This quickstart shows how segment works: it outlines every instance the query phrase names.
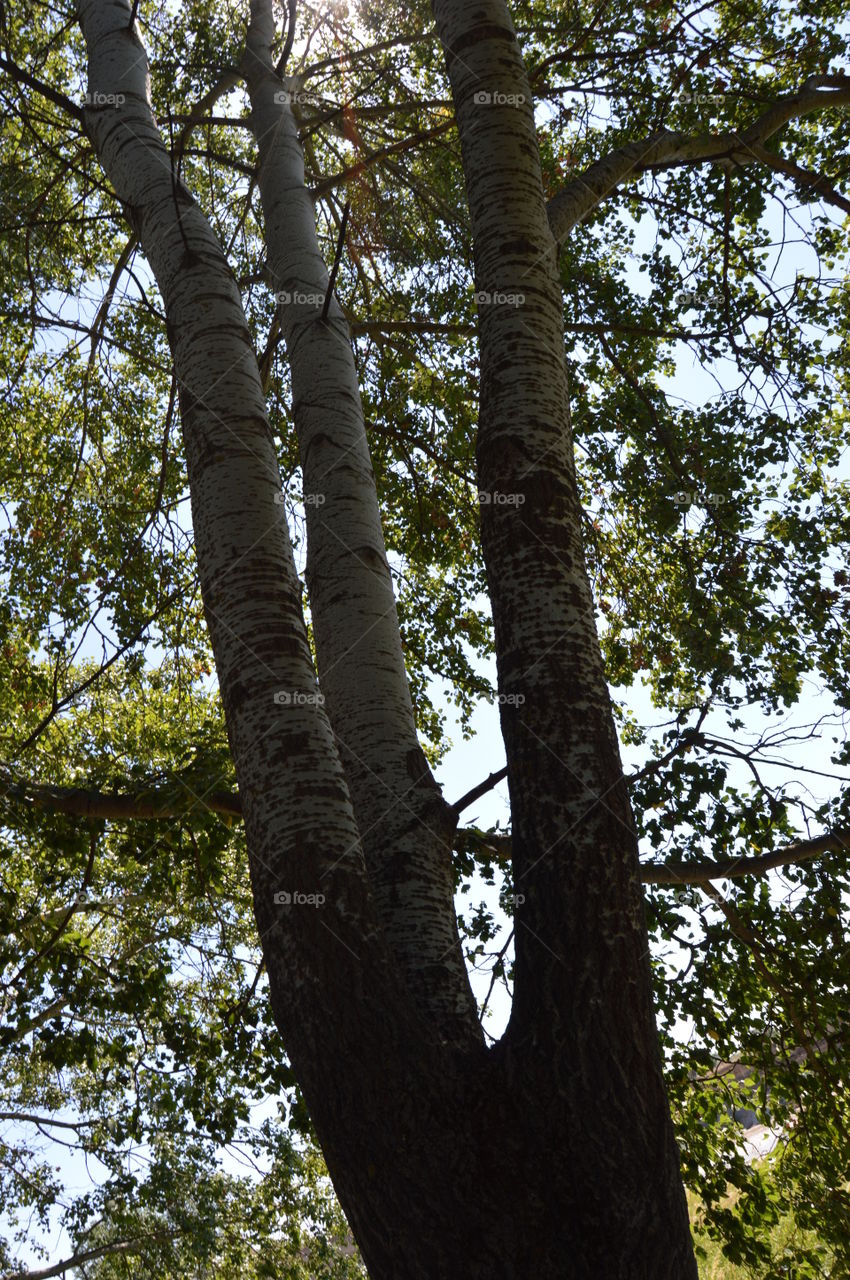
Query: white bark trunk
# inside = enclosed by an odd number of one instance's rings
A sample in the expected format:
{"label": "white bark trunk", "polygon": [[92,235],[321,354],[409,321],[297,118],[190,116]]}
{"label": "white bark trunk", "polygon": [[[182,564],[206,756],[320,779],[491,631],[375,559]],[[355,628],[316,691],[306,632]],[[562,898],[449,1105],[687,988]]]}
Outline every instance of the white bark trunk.
{"label": "white bark trunk", "polygon": [[314,206],[305,184],[303,155],[286,86],[276,74],[270,48],[276,34],[271,0],[253,0],[244,67],[259,152],[258,182],[263,206],[270,273],[278,299],[292,382],[293,414],[301,456],[308,536],[307,578],[321,684],[347,776],[380,918],[412,992],[442,1037],[465,1043],[481,1037],[458,937],[453,901],[450,850],[456,821],[433,779],[418,741],[348,325],[335,297],[329,298],[326,319],[321,318],[330,278],[318,242]]}
{"label": "white bark trunk", "polygon": [[[462,1192],[486,1182],[485,1147],[457,1141],[454,1119],[462,1097],[488,1118],[493,1105],[480,1097],[474,1068],[486,1059],[478,1040],[466,1055],[446,1043],[412,1001],[378,921],[344,772],[323,706],[293,697],[314,698],[316,686],[300,604],[301,595],[278,495],[280,482],[257,369],[236,285],[208,223],[183,186],[174,186],[169,159],[149,107],[146,59],[125,0],[81,0],[80,18],[89,53],[90,94],[99,107],[85,119],[98,155],[140,240],[162,293],[179,385],[198,563],[245,819],[256,913],[275,1017],[318,1133],[338,1193],[368,1260],[390,1257],[387,1276],[436,1274],[426,1260],[444,1246],[442,1226],[435,1228],[426,1190],[436,1177],[452,1177]],[[325,896],[321,905],[274,902],[279,893]],[[274,694],[290,693],[290,704],[275,704]],[[109,95],[122,100],[107,109]]]}
{"label": "white bark trunk", "polygon": [[[210,227],[172,171],[150,109],[145,58],[125,0],[80,0],[93,95],[101,95],[85,120],[100,159],[140,239],[162,292],[179,385],[199,568],[247,827],[255,900],[274,1008],[343,1203],[375,1276],[555,1275],[566,1259],[575,1275],[690,1277],[685,1211],[646,1008],[646,964],[635,909],[636,861],[583,568],[569,435],[555,250],[544,209],[529,101],[519,119],[476,114],[471,96],[492,74],[508,92],[526,82],[503,5],[437,3],[438,24],[450,57],[475,233],[479,288],[500,289],[514,275],[530,298],[527,310],[482,307],[482,402],[479,462],[483,487],[523,493],[527,500],[521,520],[496,503],[486,508],[483,532],[491,580],[502,690],[528,693],[527,704],[504,709],[517,865],[529,873],[527,902],[518,915],[518,1015],[496,1049],[446,1047],[408,1000],[373,908],[358,829],[330,724],[315,697],[315,680],[300,609],[300,591],[277,493],[279,478],[256,365],[236,286]],[[280,891],[326,894],[324,908],[275,905]],[[313,339],[297,316],[290,351]],[[603,801],[587,810],[587,792],[596,786]],[[608,786],[617,794],[614,816],[605,808]],[[348,514],[342,487],[336,499],[342,520]],[[309,455],[323,434],[311,424]],[[273,703],[280,690],[291,695],[286,707]]]}
{"label": "white bark trunk", "polygon": [[[179,388],[198,566],[246,825],[256,909],[273,987],[287,1025],[295,1029],[317,1002],[333,1008],[340,1040],[351,1052],[380,1020],[394,983],[374,914],[357,826],[330,724],[315,696],[317,687],[301,609],[301,595],[282,507],[276,503],[280,478],[255,358],[237,287],[210,225],[184,186],[177,181],[150,107],[146,56],[123,0],[81,0],[79,14],[89,56],[89,99],[85,123],[98,155],[140,241],[162,294]],[[314,913],[274,899],[286,893],[325,896],[319,930]],[[332,967],[325,957],[329,932],[338,940]]]}

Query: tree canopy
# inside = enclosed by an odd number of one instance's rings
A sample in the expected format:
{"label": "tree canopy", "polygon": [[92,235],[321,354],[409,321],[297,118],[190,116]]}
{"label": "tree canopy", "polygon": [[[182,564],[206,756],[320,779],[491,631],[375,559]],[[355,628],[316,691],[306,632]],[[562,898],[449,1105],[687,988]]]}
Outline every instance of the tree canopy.
{"label": "tree canopy", "polygon": [[[699,1199],[702,1227],[755,1276],[840,1276],[850,1269],[850,1117],[846,1089],[850,803],[845,716],[850,709],[849,431],[850,307],[847,274],[850,7],[840,0],[541,4],[510,5],[531,84],[551,224],[558,242],[583,533],[604,656],[643,851],[658,1016],[686,1183]],[[0,794],[0,1054],[1,1265],[13,1276],[57,1222],[82,1275],[355,1276],[360,1270],[272,1015],[252,912],[240,807],[200,594],[168,326],[159,291],[92,145],[87,122],[87,58],[73,5],[27,2],[0,9],[0,284],[3,314],[0,413]],[[482,501],[475,469],[480,309],[523,305],[521,293],[488,299],[474,292],[470,225],[445,57],[426,3],[300,4],[280,12],[279,53],[292,36],[286,71],[322,248],[351,332],[420,742],[435,768],[493,690],[492,632],[479,530]],[[305,491],[292,420],[292,384],[268,257],[242,64],[248,5],[190,1],[133,8],[150,59],[152,106],[169,148],[176,201],[185,185],[208,217],[238,283],[275,433],[289,530],[303,571],[305,513],[322,495]],[[453,864],[465,954],[511,990],[509,831],[462,825]],[[747,1105],[785,1134],[768,1164],[746,1162],[729,1109]],[[777,1257],[770,1228],[789,1213],[797,1231]],[[501,907],[477,904],[481,879],[500,891]],[[717,1065],[733,1061],[754,1069],[740,1081]]]}

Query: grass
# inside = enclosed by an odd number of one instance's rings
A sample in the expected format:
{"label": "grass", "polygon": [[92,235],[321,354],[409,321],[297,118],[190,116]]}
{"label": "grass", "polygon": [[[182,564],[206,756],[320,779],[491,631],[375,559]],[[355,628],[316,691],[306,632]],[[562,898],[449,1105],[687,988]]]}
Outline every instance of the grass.
{"label": "grass", "polygon": [[[700,1203],[697,1197],[688,1191],[688,1202],[695,1245],[700,1246],[706,1251],[704,1259],[698,1255],[700,1280],[762,1280],[763,1272],[734,1264],[725,1257],[719,1244],[697,1229],[695,1222]],[[792,1216],[789,1212],[769,1232],[768,1238],[775,1265],[781,1262],[789,1246],[814,1245],[817,1241],[816,1233],[799,1230]],[[737,1195],[731,1194],[726,1204],[732,1206]],[[828,1269],[822,1273],[825,1278],[835,1274]],[[792,1280],[796,1272],[790,1269],[786,1274]]]}

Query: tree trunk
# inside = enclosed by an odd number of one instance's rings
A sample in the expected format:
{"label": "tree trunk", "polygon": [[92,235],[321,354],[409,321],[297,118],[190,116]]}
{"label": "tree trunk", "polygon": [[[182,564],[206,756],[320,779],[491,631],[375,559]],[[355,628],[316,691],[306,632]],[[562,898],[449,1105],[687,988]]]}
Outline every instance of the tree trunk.
{"label": "tree trunk", "polygon": [[[522,508],[493,500],[483,508],[482,535],[492,594],[512,806],[515,882],[525,901],[518,911],[516,1002],[507,1034],[489,1051],[481,1041],[446,906],[446,832],[420,831],[421,809],[406,823],[386,821],[379,840],[363,826],[365,812],[379,812],[383,767],[396,805],[404,767],[417,798],[432,791],[415,751],[383,545],[344,333],[335,309],[328,332],[293,311],[285,319],[306,477],[317,457],[332,464],[325,523],[312,519],[312,590],[328,705],[319,702],[279,492],[280,484],[259,376],[235,282],[206,219],[174,172],[149,105],[146,59],[126,0],[81,0],[80,16],[89,56],[88,132],[143,247],[162,293],[178,382],[199,569],[246,825],[256,914],[275,1015],[316,1127],[331,1174],[373,1280],[571,1277],[690,1280],[696,1275],[653,1018],[636,844],[604,679],[583,555],[569,424],[557,260],[543,198],[528,84],[504,5],[435,3],[435,16],[448,59],[462,143],[480,291],[523,293],[524,304],[481,304],[482,391],[478,463],[482,491],[523,497]],[[275,112],[266,7],[254,8],[255,66],[246,66],[261,149],[263,199],[273,267],[283,289],[296,282],[285,237],[299,233],[305,284],[325,288],[288,114]],[[349,565],[357,607],[385,638],[376,655],[363,648],[363,686],[334,682],[333,664],[347,661],[334,628],[345,623],[340,562]],[[292,891],[325,897],[321,908],[280,901]],[[310,376],[330,398],[317,408],[304,399]],[[351,536],[342,562],[328,548],[346,527]],[[355,466],[339,467],[340,441],[351,449]],[[355,570],[351,555],[365,548],[368,571]],[[450,962],[435,953],[439,936],[449,939]],[[508,106],[491,100],[494,92],[518,98]]]}
{"label": "tree trunk", "polygon": [[[320,1135],[337,1190],[373,1280],[432,1280],[436,1277],[501,1280],[697,1280],[688,1228],[680,1225],[681,1180],[668,1143],[664,1112],[643,1095],[646,1073],[632,1082],[626,1109],[634,1129],[617,1128],[606,1111],[610,1066],[582,1060],[589,1043],[575,1046],[574,1077],[582,1077],[579,1088],[547,1059],[515,1048],[510,1037],[492,1049],[439,1061],[412,1044],[398,1047],[407,1059],[410,1086],[377,1116],[362,1115],[360,1140],[336,1144],[332,1125]],[[380,1077],[385,1066],[375,1054],[361,1068]]]}
{"label": "tree trunk", "polygon": [[451,868],[451,844],[457,821],[436,785],[418,741],[348,325],[334,296],[325,301],[330,278],[319,248],[312,200],[305,186],[303,155],[286,85],[276,73],[270,47],[276,32],[271,0],[252,0],[244,68],[259,154],[258,175],[269,261],[291,373],[293,414],[301,456],[307,527],[307,578],[321,684],[347,776],[375,900],[389,942],[413,996],[442,1039],[468,1045],[482,1040],[457,932]]}

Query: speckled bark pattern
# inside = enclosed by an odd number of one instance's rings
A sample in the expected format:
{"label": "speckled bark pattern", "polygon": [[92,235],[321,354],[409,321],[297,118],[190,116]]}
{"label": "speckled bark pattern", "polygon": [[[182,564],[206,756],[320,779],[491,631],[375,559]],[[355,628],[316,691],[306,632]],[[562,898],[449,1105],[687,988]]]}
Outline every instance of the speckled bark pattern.
{"label": "speckled bark pattern", "polygon": [[377,905],[387,936],[412,992],[441,1038],[468,1045],[481,1038],[457,932],[450,861],[455,822],[431,774],[418,742],[348,326],[335,297],[330,299],[323,320],[329,275],[319,247],[313,204],[305,185],[303,156],[285,82],[276,75],[270,48],[276,29],[270,0],[253,0],[244,65],[259,153],[258,183],[262,200],[271,279],[277,296],[292,381],[293,414],[300,448],[307,523],[307,579],[321,685],[348,779]]}
{"label": "speckled bark pattern", "polygon": [[433,9],[451,80],[472,223],[480,338],[481,386],[477,459],[480,490],[491,498],[482,505],[482,538],[493,610],[512,816],[515,888],[521,897],[516,923],[517,972],[513,1014],[507,1039],[523,1073],[537,1080],[541,1110],[533,1117],[541,1143],[554,1142],[565,1153],[554,1179],[571,1245],[571,1267],[562,1274],[676,1277],[695,1274],[654,1024],[636,841],[603,670],[583,552],[569,415],[557,250],[543,192],[530,89],[507,7],[499,0],[434,0]]}
{"label": "speckled bark pattern", "polygon": [[[694,1280],[694,1268],[653,1027],[634,838],[602,671],[581,547],[568,418],[555,247],[543,202],[530,102],[474,102],[476,92],[521,97],[529,92],[508,15],[500,4],[437,3],[434,10],[452,76],[475,238],[477,287],[492,294],[523,293],[523,301],[481,305],[482,390],[479,470],[482,491],[523,496],[523,504],[485,503],[482,529],[495,615],[501,691],[525,697],[502,708],[513,808],[517,890],[526,898],[517,921],[517,999],[507,1037],[489,1052],[469,1022],[466,983],[438,964],[444,996],[417,972],[411,944],[430,947],[446,920],[431,834],[404,843],[401,824],[370,847],[361,816],[381,801],[365,793],[369,771],[386,762],[395,801],[403,770],[415,795],[427,788],[401,683],[391,591],[346,336],[334,307],[326,333],[298,311],[283,314],[308,494],[328,467],[326,525],[311,520],[310,576],[328,704],[320,702],[300,605],[300,590],[278,494],[280,480],[257,368],[237,288],[210,225],[176,178],[150,108],[145,55],[125,0],[82,0],[79,11],[89,56],[89,91],[96,106],[85,113],[91,141],[139,239],[162,295],[177,374],[199,571],[246,824],[256,914],[276,1016],[333,1176],[373,1280],[528,1280],[550,1277]],[[325,284],[289,117],[276,112],[269,136],[261,118],[276,105],[267,70],[250,86],[262,159],[267,234],[278,287]],[[367,695],[333,678],[347,638],[354,641]],[[379,869],[402,855],[395,898]],[[398,758],[389,762],[389,735],[400,734]],[[323,905],[297,905],[296,894],[324,898]],[[361,630],[375,622],[371,651]]]}

